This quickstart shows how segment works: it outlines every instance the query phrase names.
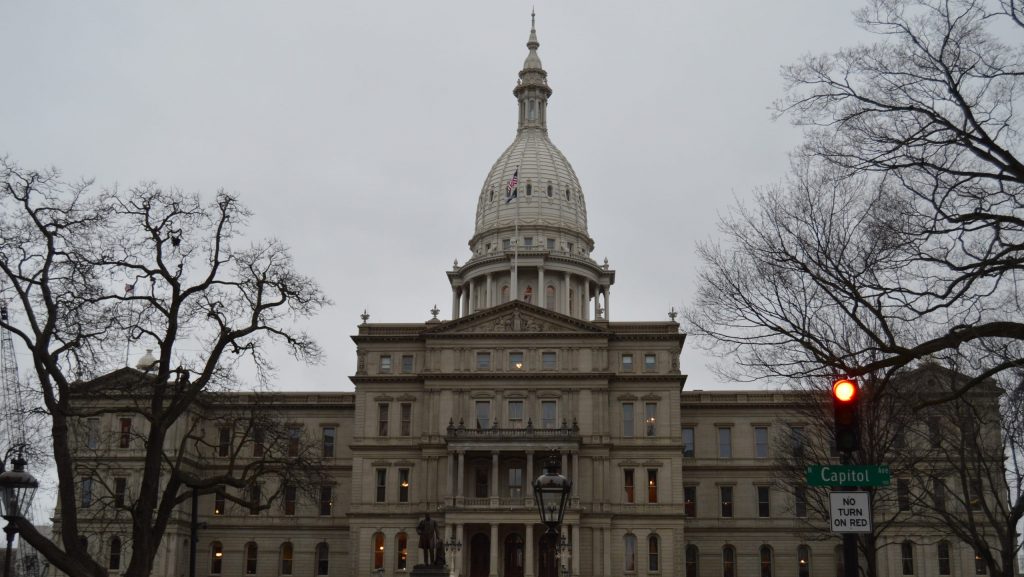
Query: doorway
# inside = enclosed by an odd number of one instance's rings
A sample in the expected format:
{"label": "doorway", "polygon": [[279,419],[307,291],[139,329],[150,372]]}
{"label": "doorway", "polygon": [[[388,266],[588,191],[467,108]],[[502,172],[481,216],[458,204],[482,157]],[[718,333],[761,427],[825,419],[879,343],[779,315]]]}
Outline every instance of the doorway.
{"label": "doorway", "polygon": [[522,537],[518,534],[513,533],[507,536],[504,542],[504,577],[523,577],[524,573],[524,542]]}
{"label": "doorway", "polygon": [[490,570],[490,541],[489,536],[483,533],[477,533],[472,538],[470,542],[470,556],[469,577],[488,577]]}

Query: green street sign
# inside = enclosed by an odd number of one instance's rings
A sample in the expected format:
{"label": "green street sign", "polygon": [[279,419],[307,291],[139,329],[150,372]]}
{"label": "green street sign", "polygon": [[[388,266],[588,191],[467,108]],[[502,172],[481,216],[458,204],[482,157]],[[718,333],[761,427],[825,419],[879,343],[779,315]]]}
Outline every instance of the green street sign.
{"label": "green street sign", "polygon": [[891,484],[891,475],[888,465],[811,465],[806,468],[806,481],[809,486],[827,486],[832,487],[845,486],[876,487],[887,486]]}

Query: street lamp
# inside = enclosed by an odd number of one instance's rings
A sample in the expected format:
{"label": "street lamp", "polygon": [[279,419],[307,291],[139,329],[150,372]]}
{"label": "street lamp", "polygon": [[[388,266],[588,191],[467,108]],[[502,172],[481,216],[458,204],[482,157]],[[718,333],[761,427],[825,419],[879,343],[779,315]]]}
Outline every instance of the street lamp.
{"label": "street lamp", "polygon": [[11,460],[13,470],[0,473],[0,515],[9,522],[4,529],[6,536],[6,551],[4,571],[3,577],[9,577],[12,557],[12,550],[14,538],[17,532],[14,520],[22,518],[29,510],[38,485],[37,480],[25,470],[26,462],[20,455]]}
{"label": "street lamp", "polygon": [[555,551],[559,542],[559,529],[562,523],[566,507],[572,487],[572,481],[559,473],[559,462],[557,456],[552,455],[547,462],[542,473],[533,483],[534,495],[541,520],[546,526],[547,530],[542,538],[550,545],[546,555],[548,566],[547,575],[557,575],[558,569]]}

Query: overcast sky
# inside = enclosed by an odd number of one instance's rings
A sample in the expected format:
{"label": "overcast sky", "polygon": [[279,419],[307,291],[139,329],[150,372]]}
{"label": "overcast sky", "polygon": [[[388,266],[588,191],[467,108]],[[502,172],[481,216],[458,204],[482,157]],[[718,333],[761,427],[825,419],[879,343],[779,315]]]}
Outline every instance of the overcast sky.
{"label": "overcast sky", "polygon": [[[426,321],[435,302],[450,319],[451,294],[444,271],[468,258],[477,196],[492,163],[516,135],[516,103],[511,93],[526,54],[532,2],[270,2],[248,0],[232,2],[6,2],[0,9],[0,54],[5,55],[0,106],[0,151],[27,168],[59,167],[70,180],[88,176],[104,187],[151,181],[211,196],[219,188],[238,193],[254,212],[252,235],[277,237],[292,247],[299,270],[316,277],[336,304],[310,324],[328,354],[324,365],[307,368],[282,355],[276,387],[292,390],[350,390],[355,364],[354,332],[365,307],[374,322]],[[739,0],[728,2],[539,1],[535,2],[541,57],[554,93],[549,104],[549,134],[576,169],[586,198],[595,260],[607,258],[617,274],[611,302],[611,321],[657,321],[687,303],[695,285],[695,242],[715,236],[717,216],[758,187],[780,180],[787,170],[787,153],[801,137],[785,120],[772,121],[768,106],[783,93],[779,69],[804,54],[829,51],[864,39],[850,16],[859,3],[846,0]],[[689,341],[681,358],[688,389],[721,387],[705,366],[708,360]]]}

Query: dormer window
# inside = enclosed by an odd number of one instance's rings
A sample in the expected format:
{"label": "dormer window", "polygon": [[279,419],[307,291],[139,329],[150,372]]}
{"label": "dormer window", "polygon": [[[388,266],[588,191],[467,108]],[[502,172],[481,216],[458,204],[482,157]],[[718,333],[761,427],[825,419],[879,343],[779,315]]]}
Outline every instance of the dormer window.
{"label": "dormer window", "polygon": [[494,189],[491,189],[490,192],[490,201],[494,201]]}
{"label": "dormer window", "polygon": [[549,184],[547,187],[547,195],[548,197],[552,197],[553,195],[553,189],[552,185]]}
{"label": "dormer window", "polygon": [[532,194],[532,186],[531,184],[527,184],[526,187],[526,194],[527,196],[531,196]]}
{"label": "dormer window", "polygon": [[570,200],[571,198],[570,189],[568,188],[566,188],[565,192],[565,196],[566,200]]}

